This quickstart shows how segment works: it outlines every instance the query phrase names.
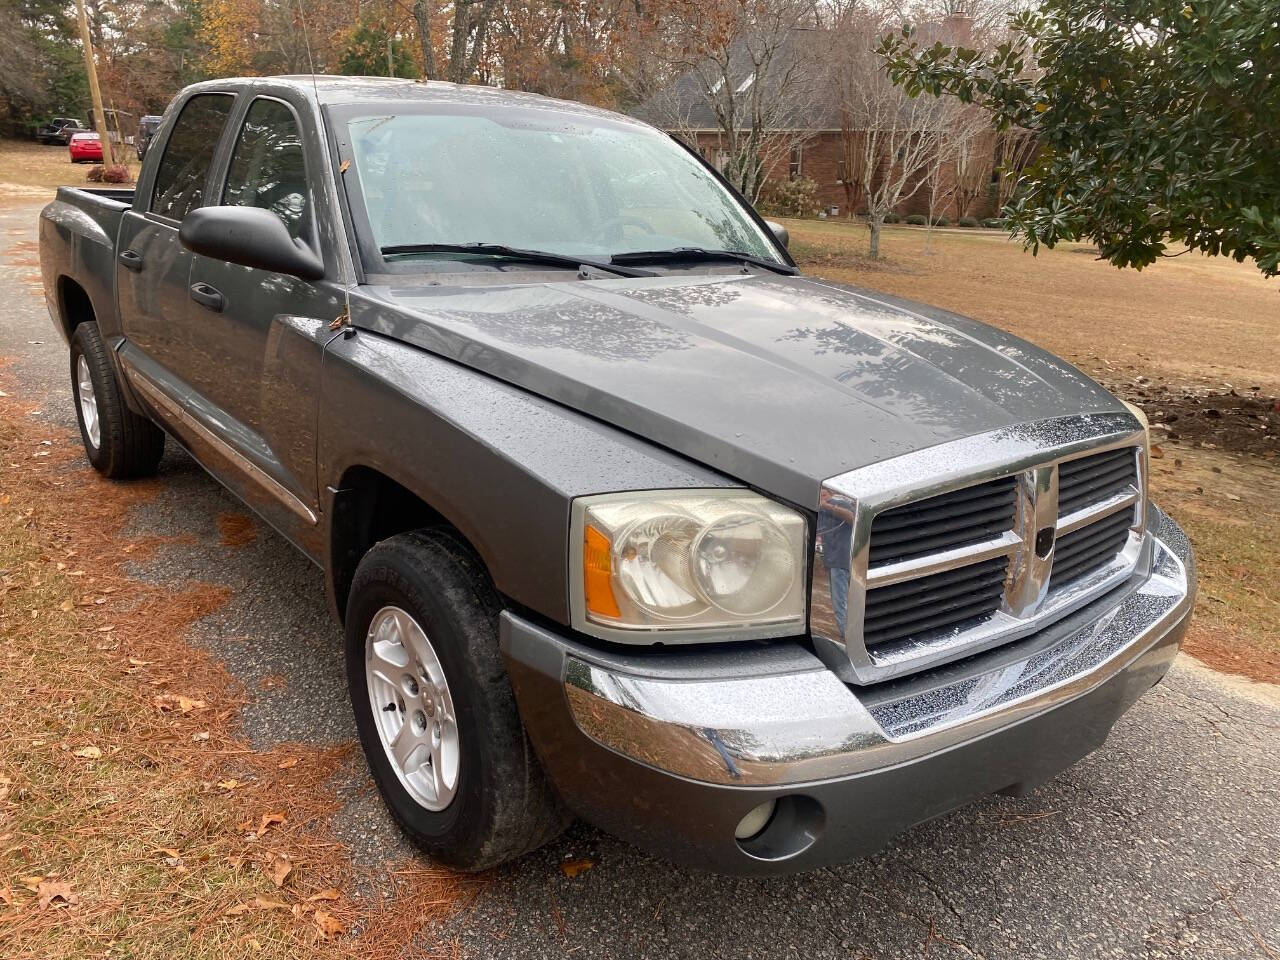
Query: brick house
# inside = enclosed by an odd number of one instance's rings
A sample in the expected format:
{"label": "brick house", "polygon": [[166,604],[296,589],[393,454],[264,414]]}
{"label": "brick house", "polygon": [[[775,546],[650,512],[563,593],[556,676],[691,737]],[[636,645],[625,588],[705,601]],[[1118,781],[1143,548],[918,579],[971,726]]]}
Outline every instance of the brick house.
{"label": "brick house", "polygon": [[[806,177],[818,185],[817,199],[822,209],[832,215],[848,215],[849,200],[845,172],[846,140],[860,133],[842,128],[840,104],[831,84],[814,83],[808,97],[789,116],[786,125],[773,131],[785,144],[766,160],[765,180],[776,181]],[[633,111],[638,116],[695,145],[704,158],[723,170],[728,158],[720,125],[700,79],[692,71]],[[971,184],[981,180],[981,187],[963,215],[978,217],[991,216],[993,204],[988,186],[995,167],[996,138],[993,130],[974,138],[966,149],[966,181]],[[959,13],[918,28],[918,35],[924,47],[938,40],[951,45],[969,45],[972,41],[972,19]],[[786,53],[774,59],[784,63],[790,56],[820,61],[831,38],[818,28],[792,30]],[[895,209],[901,216],[928,211],[928,192],[923,185]],[[956,162],[943,163],[937,174],[945,180],[941,193],[948,196],[958,171]],[[757,79],[746,72],[730,81],[736,83],[735,95],[744,93]],[[954,196],[939,213],[958,216]],[[865,205],[858,201],[853,213],[865,213]],[[750,69],[749,59],[742,70]]]}

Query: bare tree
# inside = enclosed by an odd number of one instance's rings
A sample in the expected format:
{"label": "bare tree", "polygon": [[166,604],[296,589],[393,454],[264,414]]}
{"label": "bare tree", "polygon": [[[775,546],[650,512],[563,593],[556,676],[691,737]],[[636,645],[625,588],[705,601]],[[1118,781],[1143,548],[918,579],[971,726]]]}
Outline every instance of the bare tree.
{"label": "bare tree", "polygon": [[879,259],[881,232],[885,215],[912,197],[927,183],[929,170],[937,163],[938,150],[945,139],[945,105],[935,98],[910,98],[888,78],[883,60],[874,52],[878,39],[890,29],[891,15],[871,8],[855,7],[845,11],[834,27],[836,57],[832,65],[843,125],[850,133],[849,142],[858,152],[855,164],[846,165],[847,177],[861,176],[870,232],[869,255]]}
{"label": "bare tree", "polygon": [[813,29],[818,24],[813,0],[716,0],[707,4],[689,1],[670,4],[664,12],[670,19],[662,33],[674,41],[655,49],[680,77],[670,90],[650,100],[645,114],[694,144],[698,133],[709,128],[715,137],[715,150],[724,157],[724,175],[753,203],[758,200],[769,172],[786,161],[794,147],[808,139],[805,117],[814,102],[820,58],[812,48],[825,43],[825,35]]}
{"label": "bare tree", "polygon": [[1012,127],[998,132],[996,141],[995,160],[997,194],[997,212],[1002,214],[1004,209],[1014,197],[1023,170],[1033,159],[1038,147],[1037,139],[1031,131],[1021,128]]}

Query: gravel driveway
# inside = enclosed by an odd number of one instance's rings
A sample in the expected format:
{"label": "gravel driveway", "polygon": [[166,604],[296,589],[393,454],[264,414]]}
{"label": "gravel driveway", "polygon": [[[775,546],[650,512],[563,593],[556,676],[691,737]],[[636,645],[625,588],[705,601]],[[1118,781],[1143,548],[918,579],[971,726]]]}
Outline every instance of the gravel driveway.
{"label": "gravel driveway", "polygon": [[[1182,656],[1169,677],[1120,721],[1106,747],[1026,798],[993,798],[911,831],[873,859],[793,878],[749,881],[677,869],[581,824],[541,852],[498,872],[471,906],[419,940],[425,952],[457,937],[467,957],[893,958],[904,957],[1060,958],[1141,957],[1254,958],[1278,960],[1280,945],[1280,692],[1223,677]],[[342,675],[339,635],[324,606],[320,572],[265,528],[249,546],[223,547],[214,518],[244,509],[172,444],[161,469],[168,493],[138,510],[138,532],[192,533],[196,545],[166,547],[141,574],[173,583],[195,578],[232,587],[232,602],[199,625],[194,641],[212,649],[254,694],[242,720],[251,739],[263,746],[296,739],[325,745],[354,738]],[[73,426],[64,348],[33,286],[36,206],[0,206],[0,356],[11,358],[17,389],[51,422]],[[350,800],[336,826],[357,857],[373,864],[405,854],[405,846],[368,787],[362,768],[354,765],[339,787]],[[599,865],[573,880],[557,866],[566,857],[592,857]],[[270,674],[282,679],[263,691],[259,682]]]}

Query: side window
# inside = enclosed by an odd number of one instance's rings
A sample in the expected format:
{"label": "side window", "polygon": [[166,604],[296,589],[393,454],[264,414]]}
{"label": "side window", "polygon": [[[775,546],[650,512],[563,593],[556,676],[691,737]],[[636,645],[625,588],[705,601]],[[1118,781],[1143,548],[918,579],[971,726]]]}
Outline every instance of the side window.
{"label": "side window", "polygon": [[302,142],[296,119],[290,108],[280,101],[259,98],[251,104],[231,157],[222,204],[258,207],[272,211],[285,223],[294,239],[303,232],[307,211],[308,197]]}
{"label": "side window", "polygon": [[223,126],[230,112],[235,97],[228,94],[202,94],[192,98],[184,105],[166,145],[157,173],[150,210],[154,213],[180,221],[193,209],[201,205],[206,181],[213,155]]}

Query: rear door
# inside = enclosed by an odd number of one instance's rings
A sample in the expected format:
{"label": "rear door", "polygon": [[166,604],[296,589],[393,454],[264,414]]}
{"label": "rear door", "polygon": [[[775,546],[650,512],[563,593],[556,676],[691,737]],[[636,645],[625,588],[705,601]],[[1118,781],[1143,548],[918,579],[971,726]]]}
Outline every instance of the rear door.
{"label": "rear door", "polygon": [[127,343],[125,357],[175,397],[189,389],[189,347],[183,325],[188,310],[191,255],[179,244],[178,229],[184,216],[204,202],[217,149],[235,100],[233,93],[199,93],[186,101],[163,147],[163,153],[150,183],[140,183],[134,206],[123,218],[117,244],[117,289],[122,327]]}

